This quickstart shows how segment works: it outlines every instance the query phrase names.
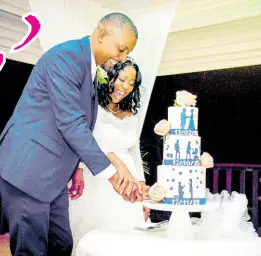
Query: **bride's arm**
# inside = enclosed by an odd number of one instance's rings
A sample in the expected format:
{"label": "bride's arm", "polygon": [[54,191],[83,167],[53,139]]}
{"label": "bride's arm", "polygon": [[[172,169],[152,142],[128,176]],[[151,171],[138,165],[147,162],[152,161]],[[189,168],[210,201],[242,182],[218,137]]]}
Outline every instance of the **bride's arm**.
{"label": "bride's arm", "polygon": [[107,157],[115,168],[116,168],[120,165],[124,165],[124,164],[119,157],[116,156],[118,155],[114,154],[116,153],[110,152],[108,154],[107,152]]}

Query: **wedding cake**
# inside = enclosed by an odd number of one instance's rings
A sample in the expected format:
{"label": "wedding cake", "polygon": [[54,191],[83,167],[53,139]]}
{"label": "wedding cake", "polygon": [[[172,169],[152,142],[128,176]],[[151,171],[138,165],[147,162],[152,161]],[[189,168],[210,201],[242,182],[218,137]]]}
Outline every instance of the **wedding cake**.
{"label": "wedding cake", "polygon": [[[166,204],[183,205],[202,205],[206,203],[206,168],[213,167],[213,159],[207,152],[200,156],[201,150],[201,139],[198,133],[198,109],[196,106],[196,97],[190,93],[185,91],[178,91],[174,106],[168,107],[168,120],[162,120],[156,125],[154,131],[160,135],[164,135],[163,161],[161,165],[157,167],[157,182],[150,192],[151,198],[158,202],[158,197],[160,196],[160,203]],[[159,195],[159,188],[163,186],[164,188],[164,194]]]}

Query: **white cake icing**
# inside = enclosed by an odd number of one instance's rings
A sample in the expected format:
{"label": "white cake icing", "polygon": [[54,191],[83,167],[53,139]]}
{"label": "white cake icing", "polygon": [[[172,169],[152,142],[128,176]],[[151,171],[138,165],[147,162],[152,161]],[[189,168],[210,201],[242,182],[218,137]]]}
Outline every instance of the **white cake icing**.
{"label": "white cake icing", "polygon": [[187,136],[177,135],[179,136],[173,135],[168,135],[164,142],[163,159],[163,164],[166,165],[189,166],[199,166],[200,151],[201,139],[199,136]]}
{"label": "white cake icing", "polygon": [[174,135],[198,135],[198,108],[194,107],[169,107],[168,110],[168,120],[171,124],[171,129],[170,133]]}
{"label": "white cake icing", "polygon": [[205,196],[206,186],[205,182],[206,178],[206,168],[201,166],[200,165],[201,143],[201,139],[198,135],[198,108],[194,107],[168,107],[168,122],[172,125],[169,133],[164,140],[163,159],[163,163],[157,169],[157,183],[161,184],[167,189],[167,193],[165,197],[161,202],[165,204],[192,205],[205,204],[206,200]]}
{"label": "white cake icing", "polygon": [[172,166],[162,165],[158,167],[157,171],[158,175],[157,178],[157,182],[164,185],[167,190],[166,196],[162,202],[167,204],[188,205],[194,205],[205,204],[205,190],[206,186],[205,182],[206,172],[206,168],[199,166],[193,166],[189,167],[185,166]]}

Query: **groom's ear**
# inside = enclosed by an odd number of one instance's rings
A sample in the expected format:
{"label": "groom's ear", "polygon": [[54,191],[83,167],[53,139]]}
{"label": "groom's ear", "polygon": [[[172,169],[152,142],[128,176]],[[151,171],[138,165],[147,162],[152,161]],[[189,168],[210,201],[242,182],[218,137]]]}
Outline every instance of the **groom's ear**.
{"label": "groom's ear", "polygon": [[101,26],[99,28],[98,39],[99,43],[102,43],[104,39],[105,36],[108,35],[108,32],[106,28]]}

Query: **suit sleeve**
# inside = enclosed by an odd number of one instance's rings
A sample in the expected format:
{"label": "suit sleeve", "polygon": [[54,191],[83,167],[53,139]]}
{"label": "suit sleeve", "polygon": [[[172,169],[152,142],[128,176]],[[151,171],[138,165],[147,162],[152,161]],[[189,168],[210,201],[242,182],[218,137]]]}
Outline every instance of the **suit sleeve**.
{"label": "suit sleeve", "polygon": [[69,56],[60,54],[60,55],[53,56],[57,59],[44,67],[48,93],[49,95],[52,107],[56,120],[57,127],[64,139],[95,176],[110,166],[110,162],[103,152],[100,149],[87,125],[87,122],[85,116],[86,113],[82,104],[91,104],[91,98],[89,103],[87,102],[83,103],[81,100],[81,76],[86,75],[86,64],[78,62]]}

